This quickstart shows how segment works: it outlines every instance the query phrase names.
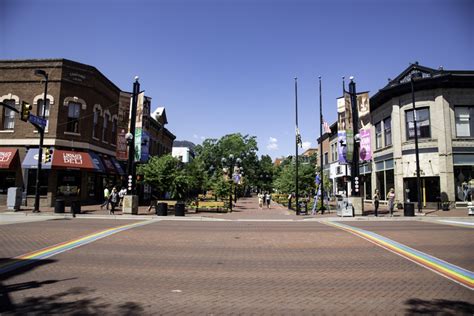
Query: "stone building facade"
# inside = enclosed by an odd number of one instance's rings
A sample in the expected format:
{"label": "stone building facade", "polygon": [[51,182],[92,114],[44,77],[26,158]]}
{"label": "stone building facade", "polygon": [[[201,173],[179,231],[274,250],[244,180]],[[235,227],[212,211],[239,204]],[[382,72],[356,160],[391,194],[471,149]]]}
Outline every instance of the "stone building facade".
{"label": "stone building facade", "polygon": [[454,71],[424,67],[414,63],[373,96],[370,100],[372,131],[372,140],[373,157],[371,179],[372,189],[379,188],[383,200],[390,188],[394,187],[398,202],[409,200],[413,202],[417,201],[415,150],[412,95],[410,79],[413,72],[420,72],[423,76],[414,82],[416,116],[418,128],[422,205],[434,207],[438,201],[464,202],[469,199],[468,194],[474,187],[474,128],[473,124],[474,106],[474,71]]}

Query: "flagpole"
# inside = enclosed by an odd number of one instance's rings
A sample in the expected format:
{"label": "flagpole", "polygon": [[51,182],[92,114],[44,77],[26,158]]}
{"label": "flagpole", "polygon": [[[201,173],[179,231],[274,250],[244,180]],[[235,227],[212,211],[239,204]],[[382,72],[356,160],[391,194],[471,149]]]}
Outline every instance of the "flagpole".
{"label": "flagpole", "polygon": [[295,82],[295,109],[296,127],[295,131],[296,135],[295,140],[295,180],[296,208],[296,215],[300,214],[299,206],[299,202],[298,181],[298,163],[299,165],[298,158],[298,140],[299,136],[298,123],[298,107],[297,86],[297,79],[296,77],[294,78]]}
{"label": "flagpole", "polygon": [[321,167],[320,172],[320,179],[321,199],[321,214],[324,214],[324,182],[323,161],[323,125],[324,123],[322,111],[322,85],[321,76],[319,76],[319,89],[320,121],[320,134],[321,140],[320,159],[320,163]]}

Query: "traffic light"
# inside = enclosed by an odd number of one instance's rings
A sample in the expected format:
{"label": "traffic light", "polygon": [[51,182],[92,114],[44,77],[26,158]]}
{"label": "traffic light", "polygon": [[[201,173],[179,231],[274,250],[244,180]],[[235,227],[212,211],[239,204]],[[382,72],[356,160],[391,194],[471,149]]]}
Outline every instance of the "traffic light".
{"label": "traffic light", "polygon": [[44,148],[44,162],[46,163],[51,162],[52,158],[53,150],[54,149]]}
{"label": "traffic light", "polygon": [[20,117],[21,120],[26,122],[26,120],[27,122],[30,114],[31,109],[31,105],[28,103],[24,101],[22,101]]}

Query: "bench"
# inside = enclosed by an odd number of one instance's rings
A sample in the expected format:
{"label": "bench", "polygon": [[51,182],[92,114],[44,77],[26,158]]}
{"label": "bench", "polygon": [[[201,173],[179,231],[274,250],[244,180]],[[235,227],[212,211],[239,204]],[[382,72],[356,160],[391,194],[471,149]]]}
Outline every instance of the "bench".
{"label": "bench", "polygon": [[196,212],[199,212],[201,208],[202,209],[208,211],[227,212],[228,210],[226,206],[224,201],[198,201],[195,206]]}

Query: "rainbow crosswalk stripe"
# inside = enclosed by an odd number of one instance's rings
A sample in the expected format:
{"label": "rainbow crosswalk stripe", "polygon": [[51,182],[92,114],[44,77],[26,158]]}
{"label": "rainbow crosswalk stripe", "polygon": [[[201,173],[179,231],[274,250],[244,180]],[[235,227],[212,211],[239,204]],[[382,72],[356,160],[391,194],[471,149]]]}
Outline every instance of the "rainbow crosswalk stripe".
{"label": "rainbow crosswalk stripe", "polygon": [[0,275],[7,273],[38,261],[39,260],[48,258],[69,250],[91,243],[98,240],[123,231],[151,223],[153,221],[142,221],[140,222],[124,225],[108,229],[88,235],[69,241],[50,246],[39,250],[18,256],[11,259],[0,265]]}
{"label": "rainbow crosswalk stripe", "polygon": [[395,253],[437,273],[447,278],[472,290],[474,290],[474,273],[470,271],[444,261],[435,257],[409,247],[385,237],[369,231],[332,221],[324,221],[325,224],[339,228],[363,238],[379,246]]}

